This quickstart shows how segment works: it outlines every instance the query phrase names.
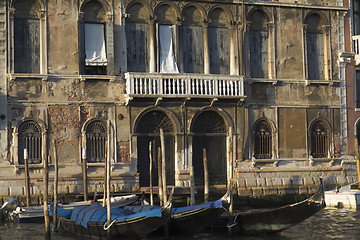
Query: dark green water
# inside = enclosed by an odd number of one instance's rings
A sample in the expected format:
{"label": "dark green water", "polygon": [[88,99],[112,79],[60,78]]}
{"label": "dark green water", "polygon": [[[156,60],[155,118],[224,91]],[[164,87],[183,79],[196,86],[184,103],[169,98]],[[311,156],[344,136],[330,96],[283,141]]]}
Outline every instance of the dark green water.
{"label": "dark green water", "polygon": [[[360,212],[352,210],[325,208],[307,220],[287,230],[277,234],[260,236],[245,236],[222,234],[212,234],[204,232],[191,237],[171,237],[170,240],[183,240],[187,239],[192,240],[219,240],[223,239],[228,240],[241,240],[258,240],[262,239],[269,240],[305,240],[309,239],[314,240],[338,239],[351,240],[360,239]],[[37,223],[7,223],[0,225],[0,240],[30,240],[45,239],[44,234],[44,225]],[[52,233],[52,240],[83,240],[80,238],[76,238],[68,235],[64,235],[57,233]],[[149,240],[160,239],[157,237],[148,237]]]}

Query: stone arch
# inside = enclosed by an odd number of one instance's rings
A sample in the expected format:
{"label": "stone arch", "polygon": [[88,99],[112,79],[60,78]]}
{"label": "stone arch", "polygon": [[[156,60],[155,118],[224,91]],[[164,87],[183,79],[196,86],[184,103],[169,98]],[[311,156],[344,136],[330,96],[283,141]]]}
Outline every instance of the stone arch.
{"label": "stone arch", "polygon": [[222,7],[218,6],[215,6],[209,10],[209,14],[208,16],[209,22],[209,26],[225,27],[229,27],[231,22],[233,21],[233,17],[231,13],[226,9]]}
{"label": "stone arch", "polygon": [[170,115],[171,112],[161,108],[156,107],[145,110],[139,114],[135,121],[133,128],[133,136],[135,136],[137,156],[137,170],[139,174],[139,180],[140,186],[149,186],[150,178],[149,170],[150,158],[150,152],[149,148],[151,143],[152,148],[151,153],[153,161],[153,165],[152,184],[157,185],[158,181],[158,177],[156,173],[157,166],[157,158],[161,147],[160,134],[160,128],[164,130],[165,146],[165,150],[166,174],[167,184],[171,185],[175,185],[175,167],[177,158],[176,157],[176,142],[177,140],[175,132],[179,130],[179,128],[173,119],[177,119]]}
{"label": "stone arch", "polygon": [[229,147],[227,140],[233,136],[228,136],[229,128],[229,123],[218,110],[209,108],[198,113],[193,117],[191,125],[192,143],[192,163],[194,170],[195,185],[204,185],[204,169],[203,158],[205,154],[208,162],[208,170],[209,180],[211,185],[218,184],[223,185],[227,183],[227,178],[229,170],[227,151]]}
{"label": "stone arch", "polygon": [[183,24],[186,24],[199,26],[203,26],[204,21],[205,21],[209,20],[206,18],[207,16],[204,9],[200,6],[196,4],[188,4],[184,6],[181,13]]}
{"label": "stone arch", "polygon": [[327,120],[321,118],[317,118],[312,121],[309,126],[309,130],[308,134],[309,138],[309,145],[310,155],[315,158],[325,158],[330,156],[330,148],[332,139],[331,136],[332,131],[331,126]]}
{"label": "stone arch", "polygon": [[[45,11],[46,10],[45,3],[41,0],[12,0],[10,4],[11,8],[15,9],[15,17],[16,17],[18,13],[22,18],[39,18],[38,14],[40,10],[41,11]],[[20,7],[20,11],[19,9]]]}
{"label": "stone arch", "polygon": [[27,148],[28,160],[29,164],[42,164],[42,159],[46,150],[46,130],[45,123],[39,119],[31,118],[25,118],[18,123],[15,131],[16,137],[15,141],[17,146],[17,164],[24,164],[24,149]]}
{"label": "stone arch", "polygon": [[156,17],[157,22],[165,24],[176,24],[180,18],[180,11],[178,7],[175,4],[171,3],[162,3],[155,7],[154,14]]}
{"label": "stone arch", "polygon": [[274,137],[275,129],[274,124],[268,119],[264,117],[263,117],[255,121],[255,122],[253,126],[253,156],[257,159],[269,159],[273,158],[274,154],[274,141],[275,135]]}
{"label": "stone arch", "polygon": [[323,13],[316,11],[310,11],[304,18],[304,24],[308,25],[307,26],[307,31],[312,32],[321,32],[322,30],[322,26],[330,24],[327,22],[329,22],[327,18]]}
{"label": "stone arch", "polygon": [[112,15],[113,10],[111,5],[106,1],[102,0],[82,0],[82,2],[80,4],[80,12],[84,12],[87,4],[93,2],[97,2],[102,5],[103,8],[105,12],[104,14],[106,18],[106,15]]}
{"label": "stone arch", "polygon": [[126,7],[126,12],[128,15],[127,19],[125,20],[132,22],[145,22],[147,23],[154,14],[154,13],[151,7],[147,2],[143,1],[136,1],[129,3]]}

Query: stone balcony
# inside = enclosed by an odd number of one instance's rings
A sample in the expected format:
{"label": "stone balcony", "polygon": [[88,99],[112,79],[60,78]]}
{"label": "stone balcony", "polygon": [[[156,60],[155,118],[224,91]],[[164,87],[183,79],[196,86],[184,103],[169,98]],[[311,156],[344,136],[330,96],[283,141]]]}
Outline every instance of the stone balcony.
{"label": "stone balcony", "polygon": [[243,76],[217,75],[195,74],[151,73],[138,73],[131,72],[125,73],[126,85],[126,96],[131,99],[135,97],[174,98],[208,98],[219,99],[223,98],[234,99],[245,99],[244,90],[244,80]]}

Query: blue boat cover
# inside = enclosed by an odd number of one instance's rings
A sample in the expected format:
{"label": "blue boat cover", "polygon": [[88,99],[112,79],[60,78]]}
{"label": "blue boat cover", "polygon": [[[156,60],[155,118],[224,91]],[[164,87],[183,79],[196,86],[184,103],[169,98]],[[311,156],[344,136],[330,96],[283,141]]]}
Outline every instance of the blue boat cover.
{"label": "blue boat cover", "polygon": [[[68,209],[63,209],[58,206],[58,216],[62,216],[67,218],[80,224],[86,228],[88,227],[88,222],[107,222],[107,209],[102,207],[99,203],[95,202],[95,203],[91,205],[73,207],[75,208],[69,213]],[[161,208],[152,209],[150,210],[128,215],[127,216],[121,208],[111,208],[111,221],[118,220],[126,220],[135,218],[140,217],[161,217]],[[53,215],[53,202],[51,207],[50,205],[50,210]]]}
{"label": "blue boat cover", "polygon": [[[71,215],[73,210],[71,209],[65,209],[59,206],[57,206],[57,216],[59,217],[63,217],[69,219],[70,219]],[[54,202],[51,202],[50,205],[50,215],[53,216],[54,212]]]}
{"label": "blue boat cover", "polygon": [[173,208],[172,213],[173,214],[182,213],[188,211],[199,209],[217,208],[221,208],[222,206],[222,199],[219,199],[219,200],[207,202],[202,204],[190,206],[183,207],[179,207]]}

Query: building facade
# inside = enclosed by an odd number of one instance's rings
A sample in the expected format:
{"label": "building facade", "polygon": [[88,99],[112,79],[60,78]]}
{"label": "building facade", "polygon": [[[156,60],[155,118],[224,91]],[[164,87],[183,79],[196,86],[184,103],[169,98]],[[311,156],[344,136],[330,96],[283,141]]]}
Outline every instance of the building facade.
{"label": "building facade", "polygon": [[[82,159],[86,161],[90,192],[101,191],[103,182],[104,164],[107,158],[111,159],[112,192],[136,191],[140,188],[149,186],[149,158],[156,159],[160,150],[160,129],[164,130],[167,184],[189,188],[193,180],[196,186],[204,185],[203,155],[207,156],[211,188],[224,188],[233,179],[237,184],[238,193],[243,195],[278,194],[289,192],[312,192],[324,177],[331,184],[353,182],[356,175],[356,163],[342,159],[345,139],[343,125],[341,61],[340,54],[344,28],[343,21],[349,7],[336,0],[318,1],[203,1],[81,0],[68,1],[40,0],[1,0],[0,5],[0,57],[1,65],[0,162],[0,196],[24,195],[24,156],[29,159],[32,195],[40,194],[42,187],[42,168],[44,159],[48,159],[50,180],[54,175],[55,154],[59,163],[60,193],[82,193]],[[153,182],[157,184],[157,174],[152,174]]]}

